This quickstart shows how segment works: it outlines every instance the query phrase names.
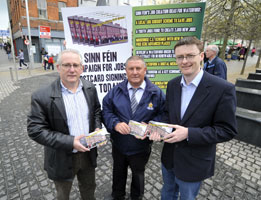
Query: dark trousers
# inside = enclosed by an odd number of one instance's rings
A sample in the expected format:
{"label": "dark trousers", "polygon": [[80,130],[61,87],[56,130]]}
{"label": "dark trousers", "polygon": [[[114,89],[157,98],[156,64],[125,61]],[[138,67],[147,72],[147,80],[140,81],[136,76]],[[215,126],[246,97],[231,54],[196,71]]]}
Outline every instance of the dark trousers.
{"label": "dark trousers", "polygon": [[19,62],[20,67],[22,67],[22,64],[26,66],[28,65],[25,63],[24,64],[24,59],[20,59]]}
{"label": "dark trousers", "polygon": [[[88,151],[87,153],[77,153],[73,154],[73,169],[74,177],[76,174],[77,178],[80,192],[82,200],[95,200],[95,198],[94,194],[96,186],[95,179],[95,169],[91,164],[90,159],[88,155]],[[54,181],[55,186],[57,191],[57,200],[69,200],[70,193],[73,181],[74,180],[69,180],[67,181]]]}
{"label": "dark trousers", "polygon": [[52,66],[52,70],[54,70],[54,64],[52,63],[48,63],[48,68],[46,69],[50,69]]}
{"label": "dark trousers", "polygon": [[48,61],[44,60],[44,70],[46,70],[47,69]]}
{"label": "dark trousers", "polygon": [[126,184],[128,171],[128,166],[129,166],[132,172],[131,190],[130,195],[132,200],[137,200],[142,198],[144,194],[144,177],[145,165],[147,164],[150,154],[151,150],[150,149],[146,152],[140,153],[133,155],[127,156],[129,155],[124,155],[118,150],[113,146],[112,148],[113,166],[113,175],[112,196],[113,198],[119,200],[123,200],[125,195]]}

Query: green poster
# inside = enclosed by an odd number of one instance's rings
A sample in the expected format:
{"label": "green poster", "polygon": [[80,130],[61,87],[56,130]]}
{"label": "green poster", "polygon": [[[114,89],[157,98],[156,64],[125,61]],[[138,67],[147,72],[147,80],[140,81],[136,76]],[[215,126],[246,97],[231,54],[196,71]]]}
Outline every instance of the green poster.
{"label": "green poster", "polygon": [[188,3],[186,4],[172,4],[153,6],[133,7],[133,55],[137,55],[141,56],[145,59],[147,67],[147,77],[155,84],[165,91],[167,86],[168,81],[181,74],[175,61],[174,47],[175,43],[184,37],[189,36],[194,36],[200,39],[201,35],[205,7],[205,3]]}

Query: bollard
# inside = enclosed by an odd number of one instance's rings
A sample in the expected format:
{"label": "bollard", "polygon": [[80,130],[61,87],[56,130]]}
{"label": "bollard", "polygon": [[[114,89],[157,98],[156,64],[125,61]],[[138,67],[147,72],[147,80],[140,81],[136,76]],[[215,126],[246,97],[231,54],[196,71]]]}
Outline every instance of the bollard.
{"label": "bollard", "polygon": [[11,66],[9,69],[10,71],[11,81],[15,82],[14,81],[13,74]]}

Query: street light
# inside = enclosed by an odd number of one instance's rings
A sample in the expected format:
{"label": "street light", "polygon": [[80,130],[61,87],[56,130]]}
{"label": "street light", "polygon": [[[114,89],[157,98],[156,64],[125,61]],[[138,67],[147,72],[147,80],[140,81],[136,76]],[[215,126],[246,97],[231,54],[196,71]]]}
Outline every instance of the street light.
{"label": "street light", "polygon": [[29,43],[28,47],[29,61],[29,73],[31,76],[31,72],[30,70],[32,69],[32,65],[34,61],[33,61],[31,48],[32,44],[31,36],[30,25],[30,21],[28,7],[28,0],[25,0],[26,8],[27,23],[28,29]]}

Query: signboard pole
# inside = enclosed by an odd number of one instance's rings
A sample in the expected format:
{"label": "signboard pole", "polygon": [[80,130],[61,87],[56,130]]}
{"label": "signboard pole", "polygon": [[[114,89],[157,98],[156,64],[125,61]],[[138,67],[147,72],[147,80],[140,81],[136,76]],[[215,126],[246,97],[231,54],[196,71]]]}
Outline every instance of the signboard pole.
{"label": "signboard pole", "polygon": [[25,0],[26,8],[27,23],[28,29],[29,43],[28,47],[29,63],[29,73],[31,76],[31,70],[33,67],[34,62],[33,57],[31,50],[32,41],[31,38],[30,23],[29,13],[28,8],[28,0]]}
{"label": "signboard pole", "polygon": [[[18,75],[16,63],[15,59],[15,55],[14,51],[13,42],[12,30],[10,25],[10,21],[8,19],[8,24],[10,32],[11,46],[11,48],[13,60],[15,72],[15,77],[17,82],[18,80]],[[10,67],[10,72],[12,68],[13,67]]]}

